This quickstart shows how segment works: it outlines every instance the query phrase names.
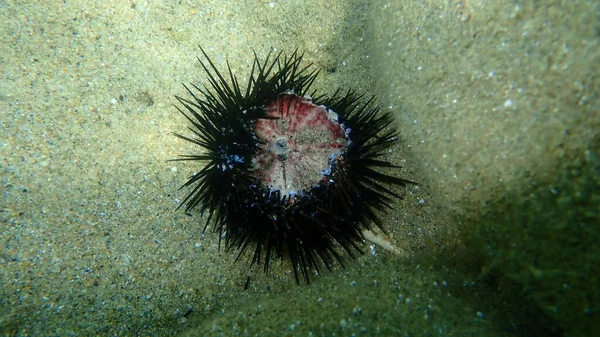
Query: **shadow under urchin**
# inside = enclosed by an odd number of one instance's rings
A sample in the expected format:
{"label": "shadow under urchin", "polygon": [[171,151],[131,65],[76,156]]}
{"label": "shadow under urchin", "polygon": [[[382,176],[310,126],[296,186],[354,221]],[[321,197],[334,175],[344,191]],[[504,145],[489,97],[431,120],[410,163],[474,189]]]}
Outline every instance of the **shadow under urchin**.
{"label": "shadow under urchin", "polygon": [[199,147],[197,153],[179,156],[175,161],[202,162],[198,169],[182,187],[192,189],[179,207],[189,211],[198,207],[201,214],[209,213],[204,229],[212,223],[216,232],[225,237],[226,250],[239,249],[238,259],[250,246],[253,250],[252,264],[263,263],[266,272],[273,257],[289,258],[297,283],[302,276],[309,283],[309,269],[318,273],[323,265],[330,269],[334,260],[341,264],[344,252],[351,257],[362,252],[363,240],[362,231],[374,225],[382,228],[383,224],[377,213],[391,205],[392,201],[400,196],[390,189],[388,185],[404,185],[410,181],[380,172],[381,168],[400,168],[380,158],[397,139],[396,130],[391,127],[393,116],[371,105],[373,98],[361,103],[362,96],[350,90],[344,92],[337,90],[331,96],[319,95],[310,89],[318,73],[310,65],[302,66],[302,55],[296,51],[290,55],[279,53],[262,61],[256,56],[246,85],[242,87],[227,64],[227,73],[221,73],[202,49],[205,61],[199,60],[210,82],[205,86],[185,85],[188,97],[175,96],[180,104],[177,108],[189,121],[192,136],[174,135]]}

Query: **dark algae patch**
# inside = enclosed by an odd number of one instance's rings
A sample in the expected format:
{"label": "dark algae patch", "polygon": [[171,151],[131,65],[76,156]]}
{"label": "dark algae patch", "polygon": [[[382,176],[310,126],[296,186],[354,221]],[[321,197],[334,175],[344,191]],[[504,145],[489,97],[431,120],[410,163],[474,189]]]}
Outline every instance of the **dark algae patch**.
{"label": "dark algae patch", "polygon": [[[493,279],[500,284],[513,284],[499,290],[504,297],[522,297],[522,301],[535,303],[542,314],[556,322],[554,327],[537,325],[538,331],[529,332],[542,332],[568,336],[590,336],[600,329],[599,311],[600,293],[598,286],[600,282],[600,232],[598,228],[600,221],[600,138],[596,137],[590,149],[572,158],[563,171],[553,182],[506,195],[485,207],[480,214],[468,218],[464,225],[463,232],[474,256],[481,256],[483,260],[481,279]],[[527,329],[534,329],[532,324]],[[508,294],[509,289],[515,292]]]}

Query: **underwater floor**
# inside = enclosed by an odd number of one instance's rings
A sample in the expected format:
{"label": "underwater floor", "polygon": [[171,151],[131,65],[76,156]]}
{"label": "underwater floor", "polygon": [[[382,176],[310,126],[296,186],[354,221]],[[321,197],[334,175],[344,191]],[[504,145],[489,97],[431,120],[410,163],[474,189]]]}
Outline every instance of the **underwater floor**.
{"label": "underwater floor", "polygon": [[[13,336],[361,336],[587,336],[600,329],[600,207],[600,8],[596,0],[560,1],[252,1],[227,2],[210,0],[200,1],[21,2],[9,1],[0,6],[0,158],[2,202],[0,206],[0,335]],[[304,52],[304,60],[321,72],[313,86],[324,94],[347,88],[375,98],[382,111],[392,113],[400,136],[384,159],[401,166],[400,175],[419,184],[393,188],[404,199],[395,201],[391,211],[381,213],[386,239],[405,253],[400,256],[368,242],[363,245],[365,254],[311,277],[311,284],[296,283],[288,262],[274,259],[266,275],[260,266],[249,267],[253,256],[219,249],[220,235],[203,228],[208,216],[176,209],[189,190],[178,189],[201,166],[166,161],[191,150],[192,146],[172,135],[186,131],[189,123],[177,112],[175,95],[187,94],[181,83],[208,84],[198,60],[200,45],[221,70],[229,64],[240,83],[247,83],[255,53],[263,58],[271,51]]]}

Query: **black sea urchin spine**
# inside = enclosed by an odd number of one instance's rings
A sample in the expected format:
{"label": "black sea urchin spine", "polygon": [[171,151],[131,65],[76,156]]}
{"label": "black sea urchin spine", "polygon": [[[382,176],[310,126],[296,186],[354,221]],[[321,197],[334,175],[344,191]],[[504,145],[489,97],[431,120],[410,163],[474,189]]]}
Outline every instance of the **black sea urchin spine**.
{"label": "black sea urchin spine", "polygon": [[378,209],[389,207],[394,198],[400,196],[384,185],[403,185],[409,181],[382,173],[377,168],[398,168],[381,158],[396,137],[396,131],[390,128],[393,119],[391,115],[371,106],[372,99],[363,104],[357,104],[362,97],[349,90],[342,95],[338,90],[329,98],[308,92],[317,75],[316,71],[301,66],[302,56],[296,52],[287,57],[281,53],[262,62],[256,56],[247,86],[243,91],[228,65],[227,75],[222,75],[202,49],[206,62],[199,60],[210,81],[207,86],[185,86],[189,98],[175,96],[183,107],[178,109],[192,124],[191,131],[196,137],[176,136],[203,148],[199,154],[181,156],[176,160],[201,161],[205,165],[182,186],[193,188],[180,206],[190,211],[199,205],[201,214],[208,212],[209,218],[204,228],[213,221],[216,232],[226,235],[226,249],[239,248],[239,257],[249,246],[254,245],[253,264],[263,262],[267,272],[272,255],[289,258],[297,281],[301,275],[308,283],[310,267],[317,272],[323,263],[328,269],[334,261],[342,262],[337,247],[341,246],[350,256],[361,251],[362,231],[373,224],[384,227],[376,213]]}

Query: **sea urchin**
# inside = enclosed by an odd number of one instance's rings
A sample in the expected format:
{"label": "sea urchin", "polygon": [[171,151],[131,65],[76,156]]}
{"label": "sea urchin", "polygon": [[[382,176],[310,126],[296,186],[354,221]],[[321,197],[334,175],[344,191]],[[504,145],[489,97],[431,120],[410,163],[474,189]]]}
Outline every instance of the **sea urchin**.
{"label": "sea urchin", "polygon": [[361,96],[350,90],[344,93],[339,90],[329,97],[309,92],[318,72],[302,65],[302,55],[295,52],[288,56],[280,53],[261,62],[256,55],[247,85],[243,89],[229,67],[223,75],[202,49],[205,60],[199,62],[208,76],[209,84],[205,86],[185,86],[189,97],[176,97],[180,104],[177,108],[190,122],[193,136],[174,135],[201,148],[197,154],[183,155],[174,160],[203,162],[202,166],[181,188],[190,187],[191,191],[179,206],[189,211],[199,206],[201,214],[208,213],[205,229],[211,222],[225,240],[226,249],[239,249],[239,258],[250,245],[253,249],[252,263],[264,263],[265,273],[273,256],[290,259],[297,283],[301,275],[308,283],[310,268],[319,273],[320,266],[330,267],[335,260],[341,264],[343,250],[351,257],[361,250],[363,239],[361,232],[374,224],[381,228],[382,222],[377,214],[381,209],[389,208],[394,197],[400,196],[385,185],[403,185],[409,181],[380,172],[380,168],[399,168],[381,158],[386,150],[396,139],[396,131],[391,128],[392,116],[371,106],[372,98],[360,104]]}

